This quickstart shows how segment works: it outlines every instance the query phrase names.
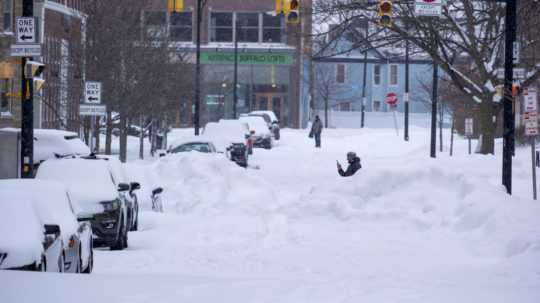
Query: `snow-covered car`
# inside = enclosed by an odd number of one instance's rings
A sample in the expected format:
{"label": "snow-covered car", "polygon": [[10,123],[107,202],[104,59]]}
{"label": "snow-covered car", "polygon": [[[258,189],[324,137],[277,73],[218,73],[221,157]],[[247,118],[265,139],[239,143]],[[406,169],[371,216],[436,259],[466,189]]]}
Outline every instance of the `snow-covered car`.
{"label": "snow-covered car", "polygon": [[217,152],[216,148],[212,142],[208,141],[191,141],[189,142],[184,142],[179,144],[175,144],[171,146],[171,147],[168,151],[168,153],[175,153],[190,152],[194,151],[204,153],[215,153]]}
{"label": "snow-covered car", "polygon": [[264,118],[272,132],[275,140],[280,140],[280,124],[279,120],[273,111],[253,111],[248,114],[250,116],[260,116]]}
{"label": "snow-covered car", "polygon": [[239,118],[240,121],[245,123],[248,125],[250,132],[254,133],[254,147],[261,147],[267,149],[271,149],[273,145],[273,136],[266,122],[263,117],[259,116],[244,116]]}
{"label": "snow-covered car", "polygon": [[117,158],[99,155],[100,156],[95,156],[83,157],[86,159],[101,159],[106,161],[114,183],[117,187],[121,184],[129,184],[129,191],[120,192],[120,197],[124,200],[127,207],[127,220],[129,227],[129,231],[138,231],[139,213],[139,208],[138,197],[136,191],[141,188],[140,183],[129,179],[122,163]]}
{"label": "snow-covered car", "polygon": [[249,128],[247,123],[237,120],[230,120],[222,119],[218,122],[208,122],[204,129],[201,138],[212,142],[215,146],[218,152],[226,153],[230,160],[242,167],[248,167],[247,139],[249,138]]}
{"label": "snow-covered car", "polygon": [[71,197],[65,186],[59,182],[38,180],[34,179],[24,180],[8,180],[0,181],[0,186],[7,186],[14,190],[21,192],[21,197],[33,201],[38,215],[45,225],[59,225],[60,229],[63,246],[64,272],[81,273],[81,272],[90,273],[93,267],[93,263],[92,230],[89,222],[78,222],[76,216],[79,206]]}
{"label": "snow-covered car", "polygon": [[62,272],[64,268],[63,249],[63,243],[60,233],[60,226],[56,224],[52,225],[46,225],[40,217],[31,198],[29,199],[27,190],[21,190],[18,186],[13,187],[11,181],[0,181],[0,269],[6,269],[40,271]]}
{"label": "snow-covered car", "polygon": [[128,247],[128,234],[129,226],[127,205],[122,195],[130,190],[130,185],[123,183],[115,185],[107,161],[100,159],[87,159],[72,157],[71,158],[51,159],[42,163],[36,175],[37,179],[58,181],[65,184],[74,200],[78,201],[79,209],[77,216],[80,221],[90,221],[93,234],[93,245],[109,247],[113,250],[121,250]]}

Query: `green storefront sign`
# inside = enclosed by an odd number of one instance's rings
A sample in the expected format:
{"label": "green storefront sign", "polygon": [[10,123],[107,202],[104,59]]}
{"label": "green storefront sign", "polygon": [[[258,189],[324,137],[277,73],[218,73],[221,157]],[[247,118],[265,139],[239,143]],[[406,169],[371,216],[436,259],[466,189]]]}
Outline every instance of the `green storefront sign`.
{"label": "green storefront sign", "polygon": [[[244,65],[293,65],[293,59],[292,55],[288,54],[264,53],[238,53],[238,63]],[[234,64],[234,53],[201,53],[201,64]]]}

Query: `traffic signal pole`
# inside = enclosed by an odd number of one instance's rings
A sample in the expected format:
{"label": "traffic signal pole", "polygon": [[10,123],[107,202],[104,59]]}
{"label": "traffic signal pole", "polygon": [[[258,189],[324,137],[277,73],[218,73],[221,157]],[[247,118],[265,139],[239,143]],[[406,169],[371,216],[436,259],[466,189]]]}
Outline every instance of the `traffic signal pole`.
{"label": "traffic signal pole", "polygon": [[438,90],[438,65],[433,60],[433,71],[432,94],[432,102],[431,125],[431,134],[430,151],[430,155],[432,158],[436,158],[436,130],[437,112]]}
{"label": "traffic signal pole", "polygon": [[[34,136],[33,133],[34,124],[33,117],[34,113],[33,102],[33,82],[31,78],[27,79],[25,71],[26,64],[28,60],[33,60],[29,57],[23,57],[21,61],[21,139],[21,178],[33,178],[34,173],[33,166],[34,162],[33,157],[34,152],[33,149],[34,146],[33,141]],[[23,17],[33,17],[33,0],[23,0]]]}
{"label": "traffic signal pole", "polygon": [[234,78],[233,83],[234,81],[233,94],[233,119],[237,119],[237,115],[238,93],[238,37],[239,33],[238,26],[239,24],[237,20],[235,20],[235,25],[234,46]]}
{"label": "traffic signal pole", "polygon": [[505,186],[508,194],[512,195],[512,159],[515,129],[513,107],[512,84],[513,84],[514,44],[516,40],[516,22],[517,0],[506,0],[505,35],[505,60],[504,103],[503,107],[504,111],[503,150],[502,184]]}
{"label": "traffic signal pole", "polygon": [[[409,71],[409,40],[407,37],[406,41],[405,62],[405,83],[404,106],[404,140],[409,142],[409,97],[410,99],[409,90],[410,92],[409,76],[410,72]],[[408,34],[408,27],[407,29],[407,36]]]}
{"label": "traffic signal pole", "polygon": [[202,19],[202,0],[197,0],[197,11],[196,34],[196,64],[195,95],[194,122],[195,136],[198,136],[200,133],[200,90],[201,66],[200,62],[201,48],[201,27]]}

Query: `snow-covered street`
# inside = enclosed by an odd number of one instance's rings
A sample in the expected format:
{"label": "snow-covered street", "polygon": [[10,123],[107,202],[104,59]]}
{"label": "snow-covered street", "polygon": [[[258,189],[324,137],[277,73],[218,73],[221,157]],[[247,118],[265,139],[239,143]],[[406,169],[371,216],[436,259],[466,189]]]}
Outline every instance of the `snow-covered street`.
{"label": "snow-covered street", "polygon": [[[256,149],[250,169],[242,169],[219,154],[213,155],[194,153],[169,155],[163,158],[128,162],[128,171],[142,183],[142,195],[147,198],[152,188],[162,185],[165,214],[151,212],[149,199],[144,201],[139,231],[129,233],[129,249],[122,251],[96,250],[94,274],[88,275],[63,275],[0,271],[0,302],[74,302],[155,302],[476,302],[540,302],[540,202],[531,200],[530,151],[526,146],[517,150],[514,165],[514,196],[508,197],[500,184],[501,156],[467,155],[467,141],[457,136],[452,158],[448,154],[448,147],[434,159],[429,158],[429,129],[413,128],[408,144],[393,129],[324,130],[321,149],[315,149],[305,130],[283,130],[282,139],[273,150]],[[341,178],[336,171],[336,160],[345,165],[347,151],[355,151],[362,159],[362,170],[351,178]],[[173,137],[189,136],[188,131],[175,130]]]}

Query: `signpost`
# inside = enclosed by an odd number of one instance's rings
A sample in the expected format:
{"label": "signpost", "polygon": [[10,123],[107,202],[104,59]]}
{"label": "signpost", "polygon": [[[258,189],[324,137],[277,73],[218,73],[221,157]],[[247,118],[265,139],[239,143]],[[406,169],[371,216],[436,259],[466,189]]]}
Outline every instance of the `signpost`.
{"label": "signpost", "polygon": [[418,16],[439,17],[442,13],[443,0],[415,0],[415,14]]}
{"label": "signpost", "polygon": [[[526,72],[524,68],[514,68],[513,71],[513,80],[524,80],[526,77]],[[504,80],[505,76],[505,70],[504,68],[500,68],[496,70],[497,78],[501,80]]]}
{"label": "signpost", "polygon": [[102,86],[101,82],[87,81],[85,84],[84,104],[80,104],[80,116],[91,116],[91,126],[90,145],[90,149],[93,153],[95,148],[94,139],[95,127],[96,121],[96,117],[102,116],[106,116],[106,106],[102,105],[101,106]]}
{"label": "signpost", "polygon": [[37,40],[36,18],[32,17],[16,17],[16,44],[11,45],[11,56],[16,57],[26,57],[41,56],[41,45],[37,44]]}
{"label": "signpost", "polygon": [[465,135],[468,139],[468,149],[469,155],[472,153],[471,148],[471,139],[474,134],[474,122],[473,118],[466,118],[465,121]]}
{"label": "signpost", "polygon": [[531,138],[532,171],[533,183],[533,197],[535,201],[537,199],[536,176],[536,167],[535,162],[536,158],[535,143],[535,138],[539,133],[538,126],[537,97],[538,93],[537,89],[533,87],[529,87],[524,89],[524,99],[525,97],[524,108],[525,112],[524,113],[525,135]]}

